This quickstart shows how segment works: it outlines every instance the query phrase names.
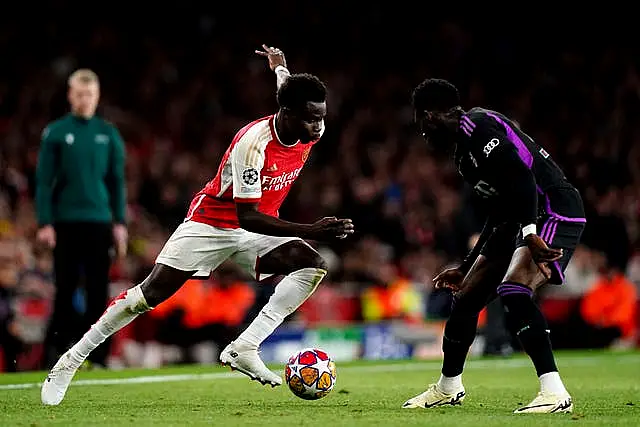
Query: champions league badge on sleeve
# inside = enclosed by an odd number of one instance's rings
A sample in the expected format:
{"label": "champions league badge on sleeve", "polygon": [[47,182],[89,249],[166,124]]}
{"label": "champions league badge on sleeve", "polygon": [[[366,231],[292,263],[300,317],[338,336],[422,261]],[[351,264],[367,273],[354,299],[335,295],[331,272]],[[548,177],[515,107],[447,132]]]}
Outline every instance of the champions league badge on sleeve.
{"label": "champions league badge on sleeve", "polygon": [[255,185],[259,179],[259,175],[258,171],[254,168],[247,168],[249,169],[245,169],[242,173],[242,180],[246,185],[251,186]]}

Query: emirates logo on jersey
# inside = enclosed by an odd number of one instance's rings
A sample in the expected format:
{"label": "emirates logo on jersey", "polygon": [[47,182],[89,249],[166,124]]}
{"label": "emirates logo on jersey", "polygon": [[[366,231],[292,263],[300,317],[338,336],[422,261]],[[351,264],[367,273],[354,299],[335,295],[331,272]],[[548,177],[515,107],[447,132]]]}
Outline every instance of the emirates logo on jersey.
{"label": "emirates logo on jersey", "polygon": [[291,185],[299,175],[302,169],[303,168],[298,168],[290,172],[286,172],[281,174],[277,176],[262,175],[262,191],[278,191],[283,189]]}
{"label": "emirates logo on jersey", "polygon": [[311,148],[312,147],[308,147],[303,151],[302,156],[302,162],[306,162],[310,154]]}

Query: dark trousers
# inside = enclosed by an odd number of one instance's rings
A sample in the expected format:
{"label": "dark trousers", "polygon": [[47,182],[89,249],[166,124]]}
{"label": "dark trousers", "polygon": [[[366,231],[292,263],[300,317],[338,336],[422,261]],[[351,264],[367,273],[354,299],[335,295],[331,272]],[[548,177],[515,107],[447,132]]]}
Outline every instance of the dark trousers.
{"label": "dark trousers", "polygon": [[[108,290],[110,262],[110,249],[113,243],[112,236],[112,224],[104,223],[69,222],[56,224],[56,246],[54,250],[54,266],[56,293],[53,313],[50,322],[45,345],[45,354],[47,367],[51,367],[58,357],[79,339],[104,312],[108,299]],[[109,339],[88,356],[90,361],[104,365],[109,351]],[[84,288],[86,297],[85,312],[80,315],[73,306],[73,295],[79,287]]]}

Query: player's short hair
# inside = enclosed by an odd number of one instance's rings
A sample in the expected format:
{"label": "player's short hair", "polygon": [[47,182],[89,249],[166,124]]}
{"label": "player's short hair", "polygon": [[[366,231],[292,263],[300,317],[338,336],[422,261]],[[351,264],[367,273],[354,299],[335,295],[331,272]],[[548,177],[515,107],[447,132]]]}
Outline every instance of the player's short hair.
{"label": "player's short hair", "polygon": [[458,89],[451,83],[444,79],[428,78],[418,85],[414,90],[412,94],[412,102],[415,109],[422,111],[445,111],[460,105],[460,97]]}
{"label": "player's short hair", "polygon": [[293,110],[299,110],[305,107],[308,102],[325,102],[327,95],[327,87],[319,78],[313,75],[304,73],[290,75],[279,88],[277,92],[277,99],[278,105],[282,108],[287,108]]}
{"label": "player's short hair", "polygon": [[93,71],[89,69],[78,69],[69,76],[68,81],[69,86],[75,81],[85,84],[94,83],[99,84],[99,80],[97,74]]}

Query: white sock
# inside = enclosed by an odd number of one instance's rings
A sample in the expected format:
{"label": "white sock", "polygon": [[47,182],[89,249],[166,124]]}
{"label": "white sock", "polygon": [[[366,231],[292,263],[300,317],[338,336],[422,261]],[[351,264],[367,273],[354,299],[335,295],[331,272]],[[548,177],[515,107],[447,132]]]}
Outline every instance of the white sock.
{"label": "white sock", "polygon": [[452,377],[447,377],[441,374],[437,384],[438,388],[443,392],[447,394],[451,394],[458,393],[463,388],[462,379],[462,374]]}
{"label": "white sock", "polygon": [[327,272],[323,269],[313,268],[305,268],[291,273],[284,278],[276,287],[268,302],[249,326],[240,335],[236,341],[240,346],[255,349],[281,324],[286,317],[294,312],[315,290]]}
{"label": "white sock", "polygon": [[139,285],[134,287],[123,292],[113,301],[112,301],[103,314],[84,336],[70,349],[71,360],[76,368],[80,366],[93,350],[106,340],[110,336],[131,322],[140,314],[150,310]]}
{"label": "white sock", "polygon": [[562,381],[558,372],[550,372],[544,374],[539,377],[540,383],[540,390],[543,392],[550,392],[561,396],[569,394],[568,393]]}

